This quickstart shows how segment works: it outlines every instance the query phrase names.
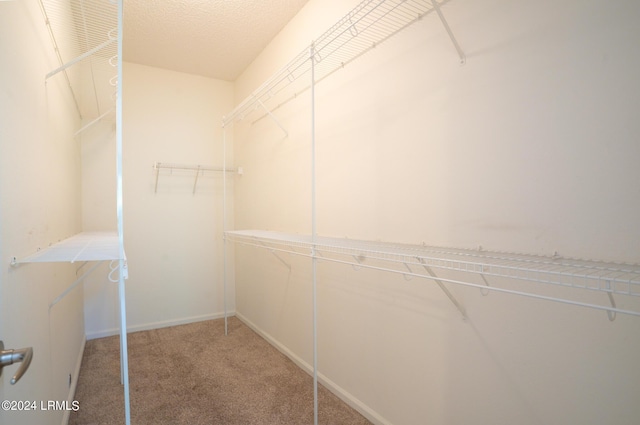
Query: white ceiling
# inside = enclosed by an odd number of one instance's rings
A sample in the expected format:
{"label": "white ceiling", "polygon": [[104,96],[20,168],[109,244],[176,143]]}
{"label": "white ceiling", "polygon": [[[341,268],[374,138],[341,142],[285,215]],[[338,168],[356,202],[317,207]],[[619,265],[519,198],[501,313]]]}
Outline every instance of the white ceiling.
{"label": "white ceiling", "polygon": [[308,0],[124,0],[124,24],[123,55],[125,61],[230,81],[234,81],[299,10],[306,4]]}

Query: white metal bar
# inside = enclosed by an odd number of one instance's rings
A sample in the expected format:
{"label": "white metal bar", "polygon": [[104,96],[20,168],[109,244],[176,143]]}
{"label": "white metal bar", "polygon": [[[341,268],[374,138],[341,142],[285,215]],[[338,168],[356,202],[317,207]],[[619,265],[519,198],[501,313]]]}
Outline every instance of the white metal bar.
{"label": "white metal bar", "polygon": [[285,137],[288,137],[288,132],[279,121],[272,113],[264,104],[263,102],[258,99],[257,100],[258,104],[262,107],[267,114],[285,134]]}
{"label": "white metal bar", "polygon": [[[608,297],[612,307],[616,309],[616,303],[612,293],[611,292],[607,292]],[[616,319],[616,315],[615,311],[607,310],[608,317],[610,321],[614,321]],[[607,289],[611,289],[609,280],[608,282],[607,280],[606,285]]]}
{"label": "white metal bar", "polygon": [[261,242],[257,242],[263,247],[266,249],[274,256],[275,256],[290,272],[292,268],[290,264],[285,261],[282,257],[280,257],[276,251],[272,249],[265,245]]}
{"label": "white metal bar", "polygon": [[74,136],[76,136],[90,127],[101,120],[108,115],[113,111],[113,107],[107,111],[99,116],[88,123],[86,124],[74,133]]}
{"label": "white metal bar", "polygon": [[311,234],[312,246],[311,250],[312,266],[312,271],[313,333],[313,372],[314,406],[314,425],[318,425],[318,366],[317,343],[317,260],[315,242],[317,237],[316,216],[316,155],[315,151],[316,147],[315,132],[315,48],[312,43],[309,53],[309,59],[311,66],[311,167]]}
{"label": "white metal bar", "polygon": [[70,262],[73,263],[79,258],[81,258],[82,254],[87,250],[90,245],[91,245],[92,241],[91,239],[88,239],[85,243],[83,247],[81,247],[77,253],[72,259]]}
{"label": "white metal bar", "polygon": [[[484,274],[480,273],[480,275],[485,285],[485,286],[490,287],[490,285],[487,280]],[[487,289],[481,289],[481,294],[486,296],[489,293]]]}
{"label": "white metal bar", "polygon": [[[431,0],[365,0],[314,41],[316,62],[315,77],[316,84],[329,75],[389,38],[434,10]],[[253,111],[258,101],[265,103],[308,72],[310,72],[310,64],[308,60],[308,49],[305,49],[271,77],[223,118],[223,126],[242,118]],[[271,112],[279,107],[282,103],[275,108],[270,108]],[[446,0],[439,4],[445,4]]]}
{"label": "white metal bar", "polygon": [[[47,10],[44,5],[42,0],[39,0],[39,4],[45,20],[46,26],[54,48],[55,53],[59,63],[62,64],[64,63],[60,51],[48,14]],[[69,77],[65,70],[65,78],[75,104],[78,114],[82,119],[82,114],[81,109],[78,102]],[[46,77],[45,80],[46,81],[48,77]]]}
{"label": "white metal bar", "polygon": [[225,172],[238,172],[238,168],[228,168],[224,165],[220,167],[211,166],[178,164],[165,163],[156,162],[154,165],[154,169],[157,171],[161,169],[177,170],[186,171],[198,171]]}
{"label": "white metal bar", "polygon": [[155,177],[155,182],[154,193],[157,193],[158,182],[159,178],[159,174],[160,168],[158,167],[155,168],[156,172]]}
{"label": "white metal bar", "polygon": [[[640,311],[626,310],[615,307],[611,307],[559,298],[510,289],[495,287],[496,286],[489,287],[479,284],[452,279],[442,278],[437,279],[441,281],[469,287],[473,287],[483,289],[504,293],[532,298],[550,301],[577,306],[631,315],[640,317]],[[407,274],[407,272],[364,264],[361,265],[363,267],[375,270],[394,273]],[[327,259],[328,261],[345,264],[350,264],[350,262],[333,259]],[[412,273],[413,276],[435,280],[431,277],[416,273]]]}
{"label": "white metal bar", "polygon": [[46,74],[45,80],[46,80],[60,72],[89,57],[103,49],[111,44],[114,40],[108,40],[90,50],[73,59],[59,67]]}
{"label": "white metal bar", "polygon": [[219,167],[195,165],[173,164],[156,162],[153,167],[155,171],[155,180],[154,193],[157,193],[158,184],[160,172],[161,169],[167,169],[171,171],[177,170],[184,171],[196,171],[195,179],[193,189],[193,194],[195,194],[197,184],[200,174],[204,172],[222,172],[224,175],[223,179],[226,183],[226,172],[239,172],[239,170],[235,168],[231,169],[227,169],[225,165]]}
{"label": "white metal bar", "polygon": [[449,299],[456,307],[462,315],[464,319],[468,318],[466,311],[464,308],[457,300],[444,284],[437,276],[429,266],[423,265],[426,272],[433,278],[436,283]]}
{"label": "white metal bar", "polygon": [[[83,2],[81,0],[80,4],[84,33],[84,37],[86,45],[90,45],[89,34],[87,23],[87,19]],[[96,109],[100,115],[100,103],[98,97],[98,90],[97,92],[95,77],[93,64],[91,63],[90,69],[91,73],[91,78],[95,99]]]}
{"label": "white metal bar", "polygon": [[195,179],[193,189],[193,193],[195,196],[197,184],[200,173],[200,168],[198,165],[198,168],[196,170]]}
{"label": "white metal bar", "polygon": [[[485,284],[466,285],[478,287],[484,292],[492,290],[509,291],[502,288],[495,289],[487,283],[485,275],[522,280],[533,284],[544,283],[569,288],[576,295],[583,290],[604,292],[608,295],[618,294],[622,296],[636,296],[640,290],[640,265],[604,263],[593,261],[553,258],[560,264],[548,264],[546,258],[517,254],[482,252],[487,261],[494,262],[499,258],[499,265],[481,263],[482,257],[476,254],[471,255],[469,251],[429,247],[429,253],[440,252],[442,258],[426,256],[419,251],[420,246],[413,246],[411,250],[406,245],[374,243],[342,239],[319,237],[313,242],[311,237],[262,231],[234,231],[226,233],[231,239],[244,244],[295,254],[303,254],[313,248],[316,257],[328,261],[333,261],[349,264],[355,267],[365,267],[364,262],[358,259],[365,258],[383,263],[379,269],[410,276],[415,274],[424,277],[431,277],[409,272],[406,268],[408,264],[425,267],[436,268],[480,275]],[[571,295],[567,295],[567,303],[582,305],[579,301],[574,303]],[[611,307],[599,307],[605,310],[618,311],[614,302]],[[525,268],[509,267],[510,256],[513,263]],[[540,294],[528,293],[532,297],[542,298]],[[335,256],[344,256],[348,260],[343,260]],[[412,260],[406,252],[411,252]],[[457,254],[462,260],[455,259]],[[443,282],[447,280],[437,278]]]}
{"label": "white metal bar", "polygon": [[118,248],[117,235],[112,232],[83,232],[63,240],[40,250],[35,253],[20,259],[14,259],[13,264],[18,264],[38,262],[61,262],[90,261],[115,260],[120,258],[120,253]]}
{"label": "white metal bar", "polygon": [[[562,298],[553,297],[522,291],[515,290],[493,286],[486,286],[482,284],[453,279],[437,277],[442,282],[469,287],[478,288],[482,290],[486,290],[550,301],[566,304],[625,314],[640,317],[640,311],[629,310],[589,303],[580,302]],[[417,273],[411,273],[405,270],[400,270],[360,263],[359,267],[386,272],[405,275],[410,274],[416,277],[432,280],[436,280],[431,276]],[[311,258],[312,254],[281,248],[268,247],[270,249]],[[256,243],[248,239],[236,239],[234,242],[263,249],[265,247]],[[323,261],[331,262],[353,266],[353,262],[329,257],[322,257]]]}
{"label": "white metal bar", "polygon": [[224,315],[224,324],[225,336],[228,335],[227,301],[227,240],[226,236],[227,224],[227,201],[226,160],[226,129],[223,124],[223,202],[223,293]]}
{"label": "white metal bar", "polygon": [[122,182],[123,166],[123,113],[122,109],[123,65],[122,61],[123,55],[123,27],[124,23],[123,6],[123,0],[118,0],[117,51],[117,71],[118,79],[116,103],[116,158],[117,180],[117,217],[120,255],[119,268],[119,276],[118,289],[120,305],[120,335],[121,357],[121,365],[124,394],[125,420],[126,425],[130,425],[131,421],[127,340],[126,296],[125,285],[125,277],[127,273],[126,265],[124,259],[124,238],[123,215],[123,186]]}
{"label": "white metal bar", "polygon": [[60,295],[50,302],[49,307],[51,308],[58,303],[63,299],[78,285],[83,282],[84,279],[88,276],[99,266],[104,262],[102,260],[94,265],[87,271],[77,279],[63,291]]}
{"label": "white metal bar", "polygon": [[[547,282],[568,285],[563,281],[572,277],[594,281],[603,281],[608,280],[619,284],[640,286],[640,265],[607,263],[597,261],[566,259],[558,257],[546,257],[530,255],[444,248],[421,245],[412,245],[364,241],[340,238],[318,237],[315,243],[318,248],[324,252],[354,256],[362,255],[372,259],[420,265],[424,263],[432,267],[491,275],[513,277],[540,282]],[[230,232],[236,239],[241,237],[262,239],[271,242],[307,247],[312,243],[308,236],[271,232],[249,231]],[[622,291],[612,288],[613,293],[636,293],[627,289]]]}
{"label": "white metal bar", "polygon": [[432,3],[442,23],[454,46],[460,58],[460,63],[465,65],[466,58],[464,53],[456,39],[452,31],[440,9],[439,5],[437,0],[432,0]]}

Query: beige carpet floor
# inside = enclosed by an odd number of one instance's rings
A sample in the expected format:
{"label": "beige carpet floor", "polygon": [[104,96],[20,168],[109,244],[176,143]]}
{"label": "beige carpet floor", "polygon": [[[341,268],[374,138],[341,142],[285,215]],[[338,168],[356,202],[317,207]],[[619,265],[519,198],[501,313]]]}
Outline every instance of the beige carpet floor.
{"label": "beige carpet floor", "polygon": [[[229,335],[224,337],[224,320],[215,320],[128,334],[130,382],[131,420],[133,425],[182,425],[250,425],[291,424],[300,425],[313,423],[313,386],[311,377],[235,317],[229,318]],[[87,341],[75,397],[80,402],[80,410],[71,414],[69,425],[115,425],[124,423],[123,388],[120,383],[119,340],[118,336]],[[323,387],[319,386],[319,424],[349,425],[370,424],[366,419]]]}

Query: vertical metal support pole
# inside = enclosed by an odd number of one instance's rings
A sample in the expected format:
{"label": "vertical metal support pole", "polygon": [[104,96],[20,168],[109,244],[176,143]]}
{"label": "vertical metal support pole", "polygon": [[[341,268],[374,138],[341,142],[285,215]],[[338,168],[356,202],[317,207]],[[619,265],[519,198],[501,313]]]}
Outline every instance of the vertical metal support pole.
{"label": "vertical metal support pole", "polygon": [[228,335],[227,301],[227,242],[226,238],[227,220],[226,189],[227,191],[226,166],[226,128],[223,123],[223,227],[222,231],[223,243],[223,293],[224,315],[224,324],[225,336]]}
{"label": "vertical metal support pole", "polygon": [[125,286],[124,280],[127,272],[125,263],[123,221],[123,196],[122,173],[123,164],[122,157],[122,141],[123,137],[122,114],[123,72],[123,47],[122,43],[123,37],[123,0],[118,0],[118,43],[117,47],[118,55],[117,67],[118,79],[116,106],[116,151],[117,185],[117,218],[119,242],[119,279],[118,288],[120,304],[120,335],[121,357],[121,370],[124,389],[125,417],[125,421],[126,425],[130,425],[131,421],[129,391],[128,361]]}
{"label": "vertical metal support pole", "polygon": [[316,199],[315,142],[315,47],[313,43],[310,48],[311,72],[311,157],[311,213],[312,229],[311,233],[312,245],[311,258],[312,256],[312,284],[313,338],[313,372],[314,406],[314,425],[318,425],[318,376],[317,341],[317,266],[316,247],[315,245],[317,236],[316,221]]}

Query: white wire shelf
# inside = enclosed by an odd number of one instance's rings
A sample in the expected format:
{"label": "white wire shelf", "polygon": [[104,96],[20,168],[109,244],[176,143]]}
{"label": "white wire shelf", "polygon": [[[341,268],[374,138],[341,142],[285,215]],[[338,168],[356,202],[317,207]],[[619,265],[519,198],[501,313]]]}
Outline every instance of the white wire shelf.
{"label": "white wire shelf", "polygon": [[[117,79],[116,64],[117,60],[118,20],[118,3],[110,0],[40,0],[41,8],[58,61],[60,66],[47,73],[45,80],[62,73],[66,79],[81,117],[87,119],[93,124],[96,119],[116,121],[113,113],[109,113],[114,106],[116,93]],[[93,96],[81,96],[83,88],[93,90]],[[83,70],[76,69],[79,65]]]}
{"label": "white wire shelf", "polygon": [[119,239],[117,232],[83,232],[39,250],[33,254],[23,258],[14,258],[12,264],[55,262],[67,262],[72,263],[76,262],[114,260],[127,259],[120,256]]}
{"label": "white wire shelf", "polygon": [[[405,28],[432,12],[437,10],[431,0],[365,0],[357,6],[313,42],[309,48],[304,49],[228,114],[223,117],[223,126],[244,118],[260,107],[269,112],[265,105],[303,76],[308,75],[311,69],[311,46],[313,46],[315,79],[316,83],[343,67]],[[300,93],[289,93],[290,97],[270,110],[275,109]],[[444,0],[436,3],[440,6],[449,0]]]}
{"label": "white wire shelf", "polygon": [[154,192],[157,193],[159,177],[162,170],[168,175],[178,174],[179,173],[186,173],[194,176],[193,193],[195,194],[199,178],[206,173],[237,173],[242,176],[243,172],[242,167],[234,168],[229,168],[217,166],[193,165],[184,164],[166,163],[154,162],[153,169],[155,172],[155,181]]}
{"label": "white wire shelf", "polygon": [[[475,287],[485,290],[510,293],[600,309],[608,311],[640,316],[640,311],[618,309],[611,296],[640,297],[640,265],[611,263],[597,261],[486,251],[443,248],[424,245],[412,245],[347,239],[317,236],[314,240],[309,236],[257,230],[225,231],[226,237],[233,242],[265,249],[310,257],[314,256],[320,260],[349,264],[357,268],[361,267],[403,274],[408,277],[420,277],[438,281]],[[531,291],[513,290],[503,285],[499,287],[486,281],[486,277],[499,277],[567,288],[577,291],[596,291],[607,295],[602,305],[589,304],[579,301],[579,295],[575,298],[556,298],[545,295],[540,285],[534,285]],[[434,272],[443,270],[459,272],[466,276],[480,275],[484,283],[475,283],[470,280],[453,279],[436,276]]]}

